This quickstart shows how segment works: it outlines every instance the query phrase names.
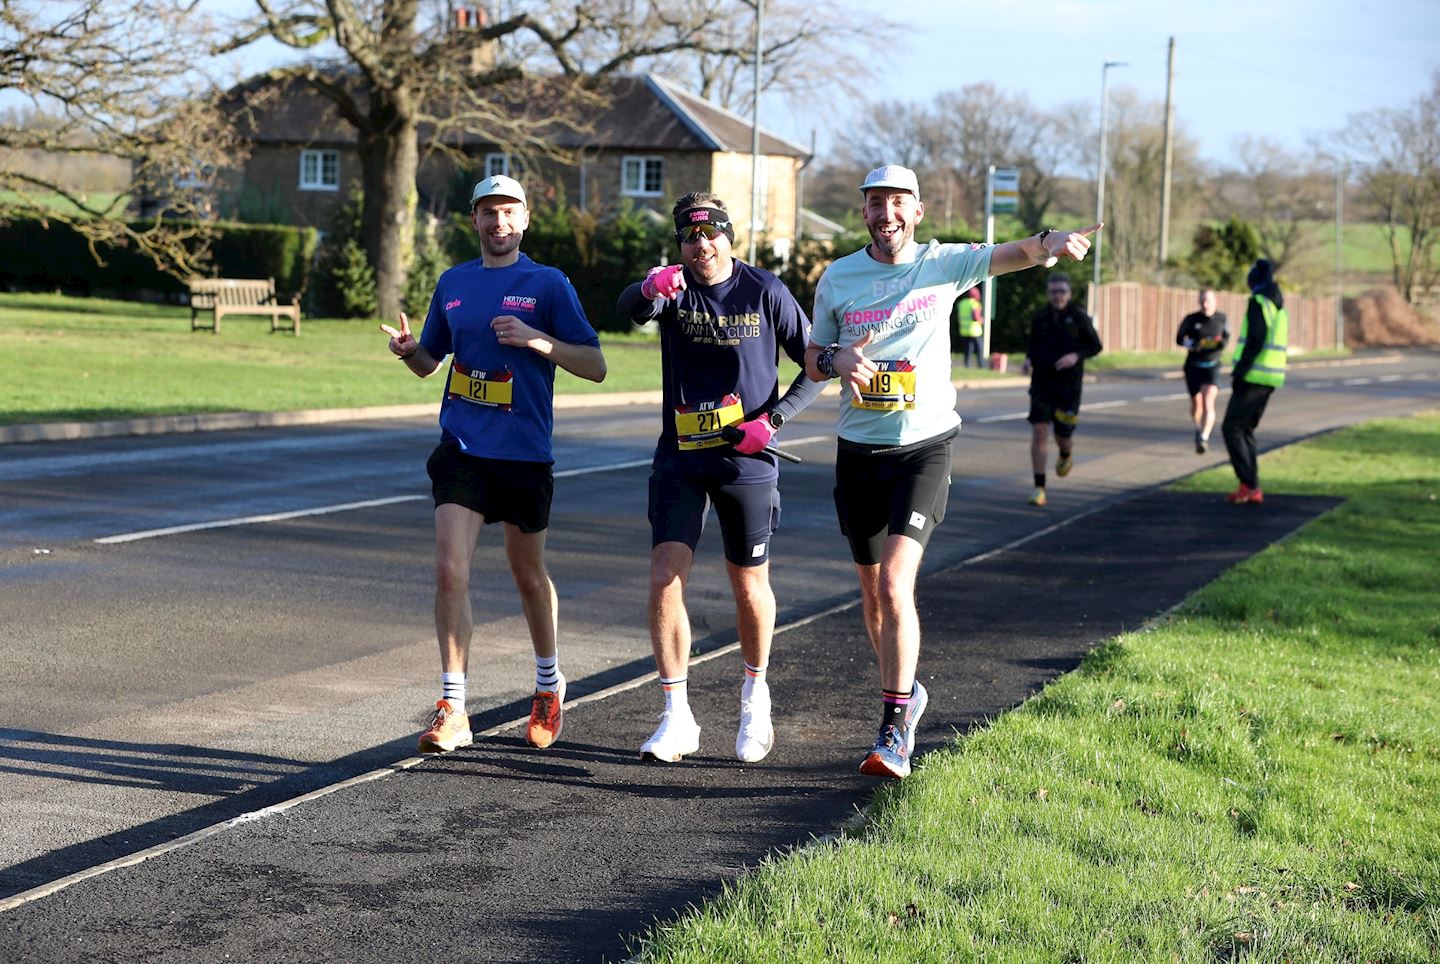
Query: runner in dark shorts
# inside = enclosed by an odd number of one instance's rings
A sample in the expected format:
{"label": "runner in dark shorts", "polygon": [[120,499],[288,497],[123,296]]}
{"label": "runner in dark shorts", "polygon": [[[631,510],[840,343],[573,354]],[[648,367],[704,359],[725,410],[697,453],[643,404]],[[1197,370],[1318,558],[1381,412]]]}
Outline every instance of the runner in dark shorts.
{"label": "runner in dark shorts", "polygon": [[[803,410],[823,389],[802,373],[781,398],[777,363],[779,351],[802,365],[810,320],[776,276],[732,257],[734,231],[723,200],[705,191],[680,197],[672,209],[681,264],[657,267],[622,294],[617,311],[640,324],[658,322],[661,337],[662,423],[649,481],[649,517],[652,527],[649,611],[651,638],[665,704],[659,727],[641,746],[641,759],[673,763],[699,750],[700,728],[689,706],[687,688],[691,630],[684,595],[709,506],[714,503],[725,548],[726,569],[736,603],[738,635],[745,665],[734,754],[743,762],[758,762],[769,753],[775,741],[767,674],[776,613],[768,566],[771,537],[780,519],[777,461],[764,447],[785,422]],[[734,445],[724,436],[727,430],[740,432]]]}
{"label": "runner in dark shorts", "polygon": [[925,547],[936,527],[944,520],[951,477],[952,437],[936,442],[926,442],[902,451],[840,440],[837,449],[835,500],[842,534],[847,536],[855,563],[874,566],[882,561],[884,545],[890,535],[904,535]]}
{"label": "runner in dark shorts", "polygon": [[543,559],[553,488],[553,385],[556,366],[595,383],[603,380],[607,370],[599,342],[568,280],[558,270],[535,263],[518,250],[530,217],[524,190],[513,178],[492,175],[473,189],[471,220],[480,240],[481,258],[449,268],[438,280],[420,339],[411,334],[408,317],[401,313],[398,327],[380,326],[390,337],[389,348],[415,376],[429,377],[450,358],[440,412],[441,442],[427,462],[435,504],[436,585],[434,615],[441,660],[441,694],[417,743],[420,754],[441,753],[472,744],[473,736],[465,706],[473,622],[470,599],[470,567],[482,526],[501,523],[509,566],[526,615],[537,670],[526,742],[537,748],[549,747],[561,732],[566,681],[558,665],[556,595]]}
{"label": "runner in dark shorts", "polygon": [[1187,350],[1183,371],[1190,400],[1192,420],[1195,426],[1194,443],[1197,454],[1204,454],[1208,448],[1210,435],[1215,421],[1215,406],[1219,388],[1218,379],[1223,351],[1229,336],[1226,314],[1216,311],[1217,297],[1214,289],[1204,288],[1199,293],[1199,310],[1182,319],[1175,342]]}
{"label": "runner in dark shorts", "polygon": [[1027,337],[1026,358],[1022,370],[1031,374],[1030,396],[1032,405],[1026,419],[1032,426],[1031,457],[1035,490],[1028,500],[1031,505],[1044,507],[1047,503],[1046,474],[1048,438],[1053,431],[1057,449],[1056,475],[1066,477],[1074,465],[1072,437],[1078,422],[1084,374],[1084,360],[1101,352],[1102,347],[1090,317],[1071,301],[1071,286],[1068,276],[1056,271],[1047,281],[1048,305],[1033,315]]}

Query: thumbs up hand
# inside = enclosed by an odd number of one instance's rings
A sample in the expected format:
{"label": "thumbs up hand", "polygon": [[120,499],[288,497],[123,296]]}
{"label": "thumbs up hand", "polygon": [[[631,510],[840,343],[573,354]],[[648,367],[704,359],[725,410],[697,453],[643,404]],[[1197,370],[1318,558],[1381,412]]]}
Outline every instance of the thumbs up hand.
{"label": "thumbs up hand", "polygon": [[834,370],[851,388],[854,393],[858,395],[862,389],[866,388],[878,370],[874,363],[865,355],[864,350],[873,340],[874,336],[873,332],[866,332],[858,341],[837,351],[834,357]]}

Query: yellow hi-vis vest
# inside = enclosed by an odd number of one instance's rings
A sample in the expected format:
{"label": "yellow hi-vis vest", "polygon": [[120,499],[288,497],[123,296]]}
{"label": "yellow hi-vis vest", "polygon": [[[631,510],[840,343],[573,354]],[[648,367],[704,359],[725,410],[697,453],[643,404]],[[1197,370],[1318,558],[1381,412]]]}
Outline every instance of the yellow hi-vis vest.
{"label": "yellow hi-vis vest", "polygon": [[975,313],[981,309],[981,303],[973,298],[964,298],[958,304],[958,332],[961,337],[980,337],[982,333],[983,321],[974,318]]}
{"label": "yellow hi-vis vest", "polygon": [[[1246,382],[1278,388],[1284,385],[1288,347],[1288,314],[1283,308],[1277,308],[1271,300],[1256,293],[1253,298],[1260,305],[1267,327],[1267,340],[1244,377]],[[1247,341],[1248,311],[1242,319],[1232,364],[1239,362]]]}

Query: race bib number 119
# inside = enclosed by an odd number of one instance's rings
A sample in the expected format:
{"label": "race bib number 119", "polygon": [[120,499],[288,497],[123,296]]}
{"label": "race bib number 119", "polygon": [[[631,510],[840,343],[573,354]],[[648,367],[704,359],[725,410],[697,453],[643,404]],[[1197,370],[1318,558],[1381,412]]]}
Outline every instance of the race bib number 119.
{"label": "race bib number 119", "polygon": [[916,374],[913,364],[907,360],[877,360],[873,362],[879,369],[865,388],[852,397],[852,406],[869,410],[906,410],[915,408],[916,390]]}

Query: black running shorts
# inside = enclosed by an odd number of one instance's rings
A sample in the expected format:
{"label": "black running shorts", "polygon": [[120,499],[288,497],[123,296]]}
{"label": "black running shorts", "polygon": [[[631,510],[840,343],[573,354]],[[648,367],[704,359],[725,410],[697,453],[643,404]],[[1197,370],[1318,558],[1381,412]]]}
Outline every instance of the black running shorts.
{"label": "black running shorts", "polygon": [[703,530],[709,505],[713,503],[718,517],[726,559],[735,566],[752,567],[767,563],[771,536],[778,528],[780,517],[780,500],[777,480],[742,484],[721,482],[685,472],[680,466],[655,466],[649,480],[649,518],[652,529],[652,547],[668,542],[680,542],[695,550]]}
{"label": "black running shorts", "polygon": [[1188,394],[1195,395],[1199,393],[1203,387],[1217,384],[1217,378],[1220,366],[1216,364],[1203,367],[1186,364],[1183,369]]}
{"label": "black running shorts", "polygon": [[904,535],[926,546],[932,532],[944,520],[950,482],[952,436],[902,452],[879,452],[841,440],[837,451],[835,501],[842,533],[848,538],[855,563],[872,566],[881,562],[885,542],[890,535]]}
{"label": "black running shorts", "polygon": [[456,441],[443,441],[432,453],[427,463],[435,505],[458,504],[483,516],[486,523],[505,522],[515,525],[525,534],[547,530],[554,486],[552,467],[550,463],[482,458],[464,454]]}
{"label": "black running shorts", "polygon": [[1056,438],[1067,438],[1072,436],[1078,423],[1081,395],[1081,383],[1079,379],[1069,380],[1049,380],[1031,383],[1030,394],[1031,401],[1027,421],[1033,424],[1053,424]]}

